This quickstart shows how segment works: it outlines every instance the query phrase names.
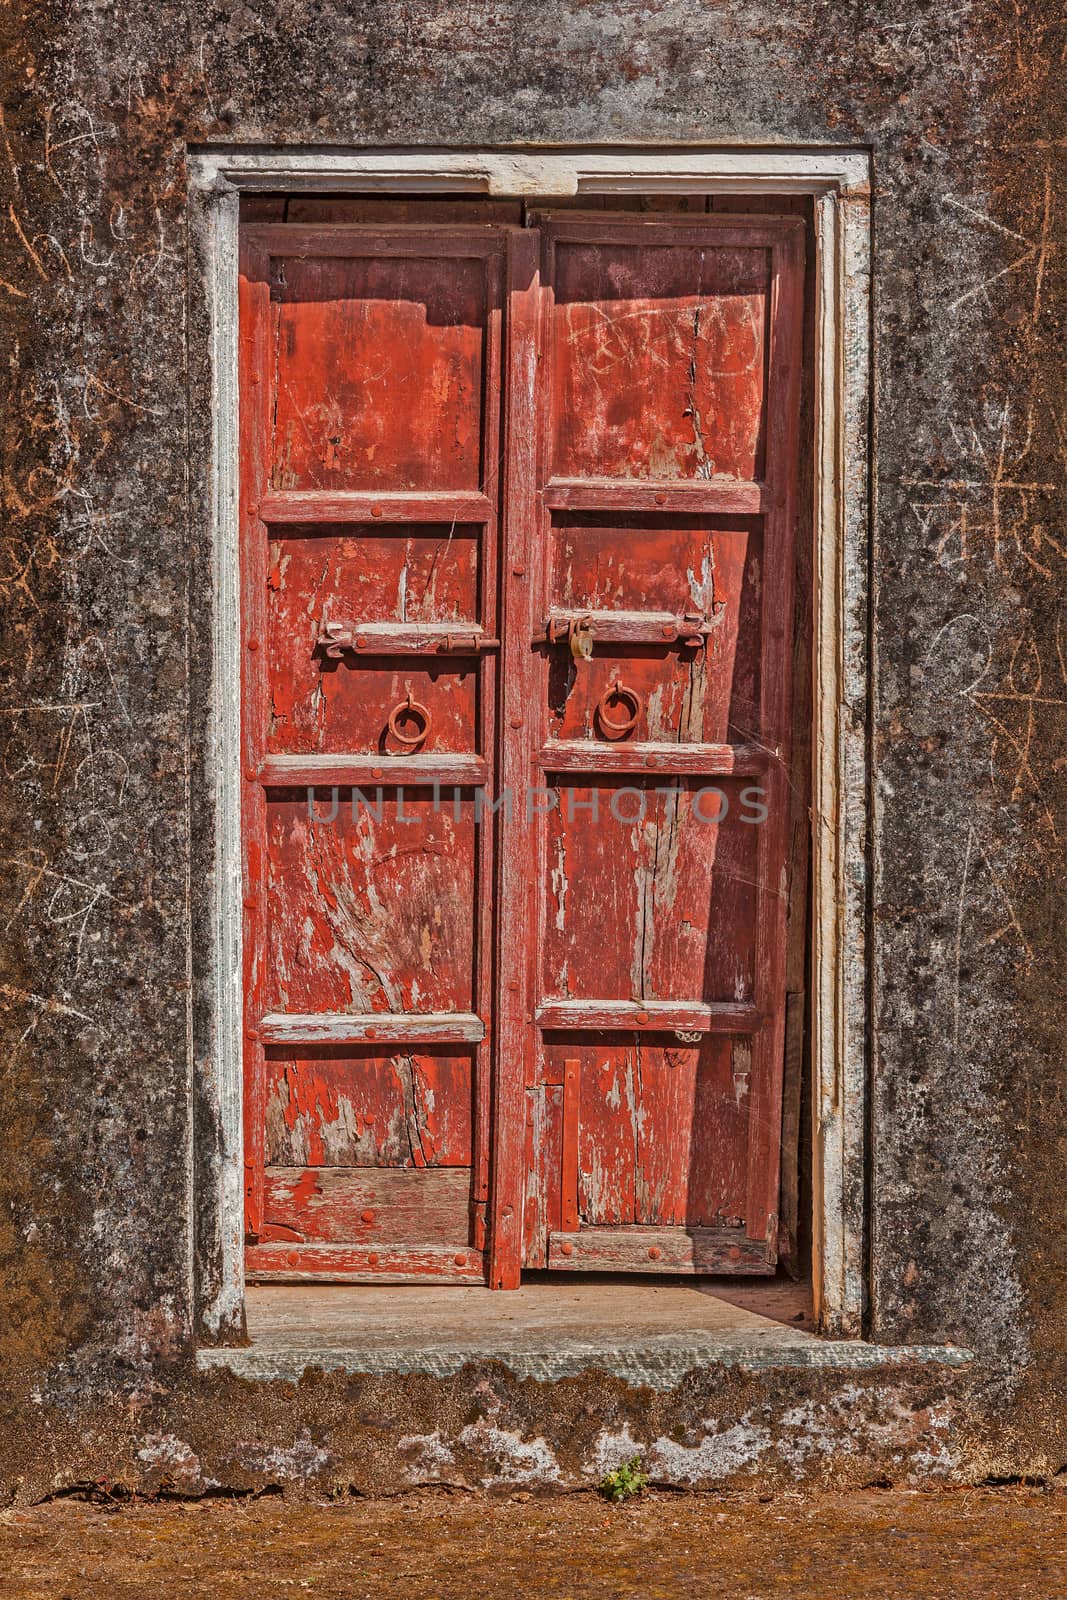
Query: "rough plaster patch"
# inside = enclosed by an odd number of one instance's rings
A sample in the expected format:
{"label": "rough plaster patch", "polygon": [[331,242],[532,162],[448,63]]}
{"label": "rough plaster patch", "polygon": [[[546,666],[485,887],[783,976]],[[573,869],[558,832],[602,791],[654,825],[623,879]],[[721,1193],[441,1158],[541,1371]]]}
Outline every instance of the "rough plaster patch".
{"label": "rough plaster patch", "polygon": [[138,1458],[150,1468],[157,1468],[178,1491],[189,1493],[201,1489],[204,1482],[199,1458],[188,1444],[172,1434],[148,1434],[144,1444],[137,1452]]}
{"label": "rough plaster patch", "polygon": [[409,1476],[413,1482],[436,1469],[452,1466],[456,1463],[453,1451],[443,1439],[439,1429],[430,1434],[420,1435],[404,1435],[398,1442],[397,1447],[399,1454],[408,1454],[411,1458],[411,1469]]}
{"label": "rough plaster patch", "polygon": [[514,1482],[552,1484],[561,1483],[562,1477],[555,1454],[542,1436],[526,1442],[519,1434],[482,1422],[466,1425],[457,1438],[461,1445],[491,1460],[498,1471],[482,1480],[487,1487]]}
{"label": "rough plaster patch", "polygon": [[330,1452],[313,1445],[309,1431],[304,1429],[294,1444],[287,1447],[276,1446],[269,1448],[251,1442],[238,1448],[237,1455],[248,1469],[260,1473],[274,1480],[305,1483],[322,1473],[332,1460]]}
{"label": "rough plaster patch", "polygon": [[747,1412],[736,1424],[717,1433],[710,1433],[696,1446],[687,1446],[663,1436],[654,1441],[647,1454],[646,1468],[654,1478],[667,1482],[692,1483],[710,1479],[722,1479],[753,1468],[757,1462],[773,1445],[772,1434],[766,1426],[751,1422],[751,1413]]}
{"label": "rough plaster patch", "polygon": [[633,1437],[628,1423],[624,1423],[622,1429],[617,1432],[602,1431],[597,1438],[589,1465],[598,1482],[624,1463],[643,1453],[645,1445]]}

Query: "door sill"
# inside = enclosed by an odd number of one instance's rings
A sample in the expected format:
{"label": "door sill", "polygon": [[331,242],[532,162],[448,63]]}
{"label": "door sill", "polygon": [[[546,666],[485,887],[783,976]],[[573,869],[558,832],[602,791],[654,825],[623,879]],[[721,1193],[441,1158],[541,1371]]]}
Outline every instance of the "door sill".
{"label": "door sill", "polygon": [[662,1390],[676,1388],[687,1372],[716,1366],[749,1369],[880,1368],[933,1363],[956,1368],[971,1361],[971,1353],[952,1345],[885,1347],[855,1339],[827,1340],[792,1321],[784,1322],[750,1309],[763,1294],[782,1312],[804,1302],[802,1285],[650,1282],[541,1279],[503,1296],[481,1286],[263,1286],[247,1290],[248,1347],[199,1349],[196,1362],[202,1370],[225,1369],[247,1380],[297,1382],[311,1370],[358,1374],[421,1373],[448,1378],[470,1364],[500,1363],[517,1378],[551,1383],[596,1368],[636,1385]]}

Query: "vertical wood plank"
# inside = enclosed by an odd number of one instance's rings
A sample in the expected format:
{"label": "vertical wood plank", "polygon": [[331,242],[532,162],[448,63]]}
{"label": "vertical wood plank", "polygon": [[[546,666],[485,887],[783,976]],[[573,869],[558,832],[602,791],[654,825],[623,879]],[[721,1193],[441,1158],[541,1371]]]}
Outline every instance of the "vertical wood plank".
{"label": "vertical wood plank", "polygon": [[[476,1008],[486,1026],[486,1036],[476,1051],[473,1141],[473,1199],[480,1233],[487,1236],[492,1142],[492,1083],[494,1032],[492,1022],[495,1003],[493,962],[495,907],[494,892],[497,832],[486,815],[477,830],[477,868],[472,886],[477,956],[475,992]],[[497,637],[500,629],[499,560],[503,511],[499,442],[502,436],[507,279],[505,254],[503,250],[488,262],[485,419],[482,460],[482,489],[493,505],[488,522],[482,527],[479,566],[480,621],[487,636]],[[483,752],[489,764],[489,792],[493,790],[498,757],[499,663],[495,658],[483,655],[478,662],[479,702],[476,748]]]}
{"label": "vertical wood plank", "polygon": [[764,637],[761,682],[761,737],[779,756],[767,775],[769,816],[760,833],[757,909],[756,1000],[767,1009],[769,1021],[755,1038],[750,1105],[746,1229],[749,1238],[766,1241],[774,1252],[777,1245],[785,1026],[785,970],[788,832],[791,755],[791,662],[793,638],[794,548],[802,338],[804,226],[799,222],[784,229],[774,246],[769,367],[768,481],[776,508],[767,515],[765,542]]}
{"label": "vertical wood plank", "polygon": [[492,1288],[517,1287],[522,1265],[526,1086],[532,1047],[529,940],[527,918],[532,883],[531,830],[524,802],[530,775],[529,737],[525,728],[532,700],[531,640],[533,625],[530,578],[535,482],[536,395],[539,279],[537,234],[515,230],[508,235],[507,304],[507,414],[505,422],[502,605],[503,632],[500,777],[503,788],[513,796],[512,818],[500,828],[501,845],[497,903],[501,910],[498,941],[499,969],[492,1153],[489,1282]]}
{"label": "vertical wood plank", "polygon": [[578,1180],[579,1174],[579,1129],[581,1074],[581,1063],[579,1058],[567,1058],[564,1063],[562,1152],[561,1159],[561,1229],[565,1232],[575,1232],[579,1226]]}

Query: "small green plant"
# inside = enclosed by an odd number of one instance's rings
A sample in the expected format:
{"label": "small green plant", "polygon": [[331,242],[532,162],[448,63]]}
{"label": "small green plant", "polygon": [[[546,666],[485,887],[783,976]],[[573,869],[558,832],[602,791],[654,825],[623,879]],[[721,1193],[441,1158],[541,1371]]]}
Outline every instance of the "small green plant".
{"label": "small green plant", "polygon": [[639,1456],[635,1456],[606,1475],[599,1486],[599,1492],[606,1498],[616,1503],[620,1503],[640,1494],[648,1487],[650,1479],[642,1469]]}

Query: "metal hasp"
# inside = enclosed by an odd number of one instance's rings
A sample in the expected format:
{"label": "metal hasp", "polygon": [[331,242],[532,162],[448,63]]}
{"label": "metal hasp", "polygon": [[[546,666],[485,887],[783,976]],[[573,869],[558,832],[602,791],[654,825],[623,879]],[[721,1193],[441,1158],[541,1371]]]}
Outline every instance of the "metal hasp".
{"label": "metal hasp", "polygon": [[581,612],[553,608],[535,638],[536,643],[546,642],[551,645],[568,642],[576,658],[588,658],[595,643],[638,643],[699,648],[705,644],[707,637],[722,621],[724,602],[714,603],[709,614],[693,611],[677,614],[662,612],[589,611]]}
{"label": "metal hasp", "polygon": [[347,652],[369,655],[437,654],[471,656],[499,651],[500,638],[486,636],[477,625],[409,624],[374,622],[349,624],[323,620],[320,625],[315,646],[326,658],[339,659]]}

